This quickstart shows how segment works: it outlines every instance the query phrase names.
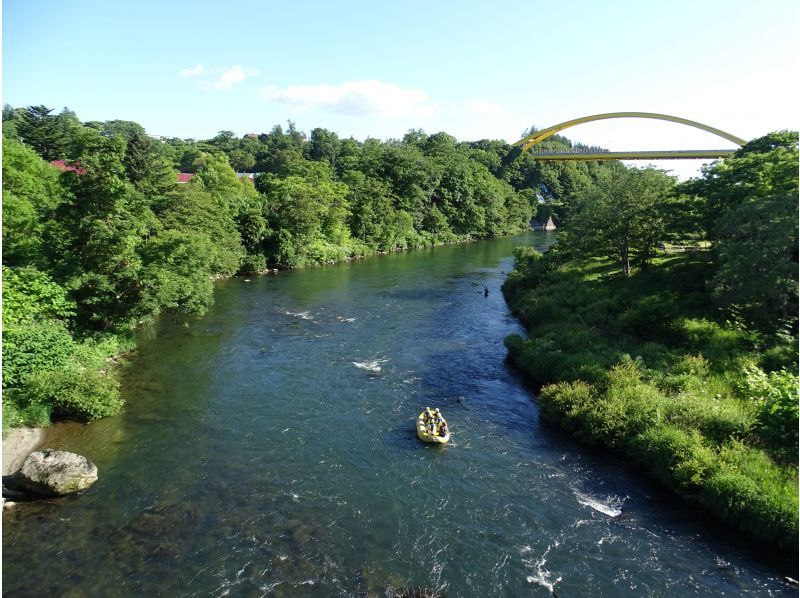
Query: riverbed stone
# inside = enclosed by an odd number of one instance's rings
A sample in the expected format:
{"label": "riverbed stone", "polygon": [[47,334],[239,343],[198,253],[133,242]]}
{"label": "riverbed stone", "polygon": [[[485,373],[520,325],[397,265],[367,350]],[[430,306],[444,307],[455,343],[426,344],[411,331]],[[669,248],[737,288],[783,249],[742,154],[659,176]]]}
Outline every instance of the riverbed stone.
{"label": "riverbed stone", "polygon": [[59,496],[68,495],[88,488],[94,484],[98,478],[97,467],[85,457],[71,452],[45,449],[30,454],[21,468],[14,477],[14,486],[19,489],[46,496]]}

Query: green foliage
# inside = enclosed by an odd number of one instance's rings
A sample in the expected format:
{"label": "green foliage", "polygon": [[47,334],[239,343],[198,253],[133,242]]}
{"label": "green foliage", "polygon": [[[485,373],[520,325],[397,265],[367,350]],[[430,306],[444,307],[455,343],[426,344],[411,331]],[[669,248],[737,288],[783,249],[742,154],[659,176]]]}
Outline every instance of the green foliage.
{"label": "green foliage", "polygon": [[163,310],[174,317],[184,318],[204,314],[212,301],[213,287],[211,277],[215,254],[215,248],[208,235],[191,230],[183,231],[169,229],[146,241],[142,247],[143,277],[146,290],[143,294],[149,305],[149,312],[153,314]]}
{"label": "green foliage", "polygon": [[9,265],[35,264],[43,267],[46,261],[43,238],[46,229],[45,221],[53,217],[53,211],[68,197],[59,182],[59,172],[36,155],[34,151],[18,142],[3,137],[3,263]]}
{"label": "green foliage", "polygon": [[729,158],[715,162],[703,169],[704,177],[683,183],[679,190],[688,195],[700,196],[704,201],[701,209],[703,226],[707,237],[715,238],[716,224],[725,212],[740,205],[743,201],[763,197],[792,195],[798,191],[798,133],[793,131],[780,131],[751,141]]}
{"label": "green foliage", "polygon": [[787,462],[795,461],[799,450],[798,441],[798,378],[796,374],[783,370],[766,373],[758,367],[751,365],[745,367],[742,376],[738,382],[738,390],[745,399],[756,403],[758,424],[756,430],[759,436],[766,446]]}
{"label": "green foliage", "polygon": [[716,231],[718,241],[719,269],[713,280],[713,290],[720,303],[732,313],[761,329],[773,331],[796,330],[798,314],[798,192],[778,196],[763,196],[744,199],[734,208],[729,209],[717,222]]}
{"label": "green foliage", "polygon": [[641,463],[645,464],[656,478],[669,485],[675,485],[682,490],[697,489],[701,487],[715,466],[715,455],[712,449],[705,443],[702,435],[696,430],[687,430],[677,425],[664,423],[646,429],[631,441],[631,452]]}
{"label": "green foliage", "polygon": [[798,265],[798,133],[793,131],[780,131],[751,141],[726,160],[716,162],[704,170],[704,176],[681,185],[678,190],[696,206],[698,230],[714,241],[719,267],[710,285],[719,306],[726,311],[729,318],[770,333],[785,332],[797,336]]}
{"label": "green foliage", "polygon": [[168,195],[158,210],[157,216],[164,228],[192,234],[199,242],[207,259],[205,263],[196,263],[207,274],[230,276],[237,272],[246,253],[234,216],[233,210],[227,200],[204,189],[199,185],[183,185],[174,192]]}
{"label": "green foliage", "polygon": [[652,259],[656,245],[663,233],[663,219],[659,211],[659,204],[670,192],[674,184],[674,179],[661,171],[653,169],[629,169],[622,167],[606,171],[593,185],[584,187],[582,191],[572,196],[569,201],[569,215],[565,226],[567,234],[560,242],[566,251],[579,256],[605,256],[617,260],[624,275],[630,275],[632,261],[643,267]]}
{"label": "green foliage", "polygon": [[791,550],[797,548],[798,522],[797,467],[779,467],[762,451],[734,441],[722,449],[717,458],[718,467],[707,479],[701,491],[700,499],[724,519],[737,524],[741,530],[758,539],[776,543]]}
{"label": "green foliage", "polygon": [[75,349],[75,344],[69,332],[63,324],[56,321],[46,321],[38,322],[30,320],[10,325],[4,325],[2,334],[3,344],[3,388],[20,386],[36,371],[55,369],[65,364]]}
{"label": "green foliage", "polygon": [[17,268],[12,269],[3,266],[2,290],[3,306],[3,327],[14,326],[26,320],[46,320],[51,318],[65,320],[75,315],[75,304],[68,296],[67,291],[53,280],[50,276],[31,267]]}
{"label": "green foliage", "polygon": [[22,113],[16,129],[20,138],[46,160],[50,161],[65,157],[68,142],[64,128],[64,120],[52,114],[52,110],[40,105],[38,106],[28,106]]}
{"label": "green foliage", "polygon": [[[581,440],[627,454],[667,486],[704,505],[709,511],[758,539],[791,547],[796,544],[797,524],[798,380],[795,372],[777,369],[768,373],[753,365],[763,360],[785,364],[796,351],[796,345],[714,319],[719,314],[710,298],[698,292],[695,278],[712,272],[711,256],[684,255],[658,259],[650,269],[626,278],[607,275],[608,261],[567,262],[558,251],[541,256],[530,250],[517,250],[516,269],[503,287],[512,309],[529,327],[528,340],[514,334],[506,339],[510,360],[543,387],[539,398],[542,414]],[[772,347],[768,359],[755,353],[757,347]]]}
{"label": "green foliage", "polygon": [[14,394],[14,401],[29,408],[33,406],[52,405],[52,411],[55,416],[86,421],[92,421],[117,414],[122,407],[123,403],[119,396],[119,384],[115,377],[104,372],[92,369],[86,369],[73,363],[63,367],[35,372],[26,380],[26,384]]}
{"label": "green foliage", "polygon": [[133,131],[128,140],[123,162],[127,178],[137,190],[150,195],[162,195],[173,189],[176,184],[176,177],[168,160],[160,155],[154,143],[143,132]]}

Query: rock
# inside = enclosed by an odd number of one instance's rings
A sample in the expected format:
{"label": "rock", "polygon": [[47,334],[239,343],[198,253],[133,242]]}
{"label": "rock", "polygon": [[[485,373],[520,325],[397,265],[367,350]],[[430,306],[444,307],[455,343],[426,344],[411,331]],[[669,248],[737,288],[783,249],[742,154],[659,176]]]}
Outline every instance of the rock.
{"label": "rock", "polygon": [[46,449],[31,453],[19,471],[14,476],[14,488],[46,496],[59,496],[71,494],[88,488],[95,483],[98,478],[96,466],[83,456],[74,453]]}
{"label": "rock", "polygon": [[11,428],[7,437],[2,440],[2,475],[4,476],[15,473],[22,465],[31,452],[37,448],[42,441],[45,434],[43,428]]}

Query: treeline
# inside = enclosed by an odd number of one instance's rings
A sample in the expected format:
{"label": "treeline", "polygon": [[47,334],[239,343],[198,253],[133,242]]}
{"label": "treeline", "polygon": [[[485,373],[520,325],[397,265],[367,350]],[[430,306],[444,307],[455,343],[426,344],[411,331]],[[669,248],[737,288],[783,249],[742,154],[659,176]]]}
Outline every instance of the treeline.
{"label": "treeline", "polygon": [[516,252],[516,268],[503,286],[508,301],[529,330],[529,339],[511,335],[506,342],[511,360],[542,387],[539,399],[542,415],[585,442],[623,453],[668,487],[698,503],[727,524],[759,539],[796,551],[798,531],[798,133],[781,131],[752,141],[735,154],[706,168],[702,177],[678,185],[659,171],[613,167],[593,184],[568,198],[559,243],[544,256],[526,248]]}
{"label": "treeline", "polygon": [[[240,273],[323,264],[374,253],[503,235],[526,229],[535,212],[547,217],[570,192],[593,181],[598,165],[556,166],[541,164],[501,141],[460,142],[445,133],[410,132],[401,140],[343,139],[324,129],[314,129],[308,137],[290,124],[285,131],[278,125],[268,133],[238,137],[225,130],[210,140],[153,139],[134,121],[83,122],[68,108],[56,113],[44,106],[3,107],[3,379],[5,424],[44,424],[54,417],[93,419],[117,412],[120,405],[117,384],[107,362],[108,356],[130,348],[130,333],[137,324],[161,314],[180,319],[202,314],[212,302],[212,279]],[[189,183],[178,183],[177,172],[192,174]],[[551,142],[559,148],[570,144],[561,137]]]}

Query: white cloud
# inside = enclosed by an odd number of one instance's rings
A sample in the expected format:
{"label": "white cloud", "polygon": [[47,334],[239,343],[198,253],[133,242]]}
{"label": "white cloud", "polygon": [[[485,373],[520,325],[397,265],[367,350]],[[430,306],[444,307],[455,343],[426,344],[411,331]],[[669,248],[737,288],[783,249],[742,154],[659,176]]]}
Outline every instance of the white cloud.
{"label": "white cloud", "polygon": [[204,72],[204,64],[199,63],[193,67],[189,68],[183,68],[179,73],[180,78],[188,78],[202,75]]}
{"label": "white cloud", "polygon": [[264,99],[287,104],[303,109],[318,107],[327,108],[336,112],[352,116],[373,116],[393,117],[408,115],[429,116],[435,112],[426,93],[420,90],[403,88],[395,84],[374,80],[347,81],[335,86],[325,84],[304,86],[290,86],[283,88],[271,86],[262,89],[261,94]]}
{"label": "white cloud", "polygon": [[197,64],[196,66],[182,69],[179,73],[180,78],[197,78],[197,86],[206,91],[215,90],[230,90],[233,86],[242,82],[249,77],[259,74],[257,70],[249,67],[245,67],[237,65],[230,67],[213,67],[207,68],[202,64]]}
{"label": "white cloud", "polygon": [[235,85],[242,82],[247,78],[258,74],[258,70],[247,67],[242,67],[237,65],[232,67],[220,69],[221,68],[213,69],[209,72],[218,73],[216,79],[212,81],[206,81],[201,84],[202,88],[208,90],[226,90],[230,89]]}

